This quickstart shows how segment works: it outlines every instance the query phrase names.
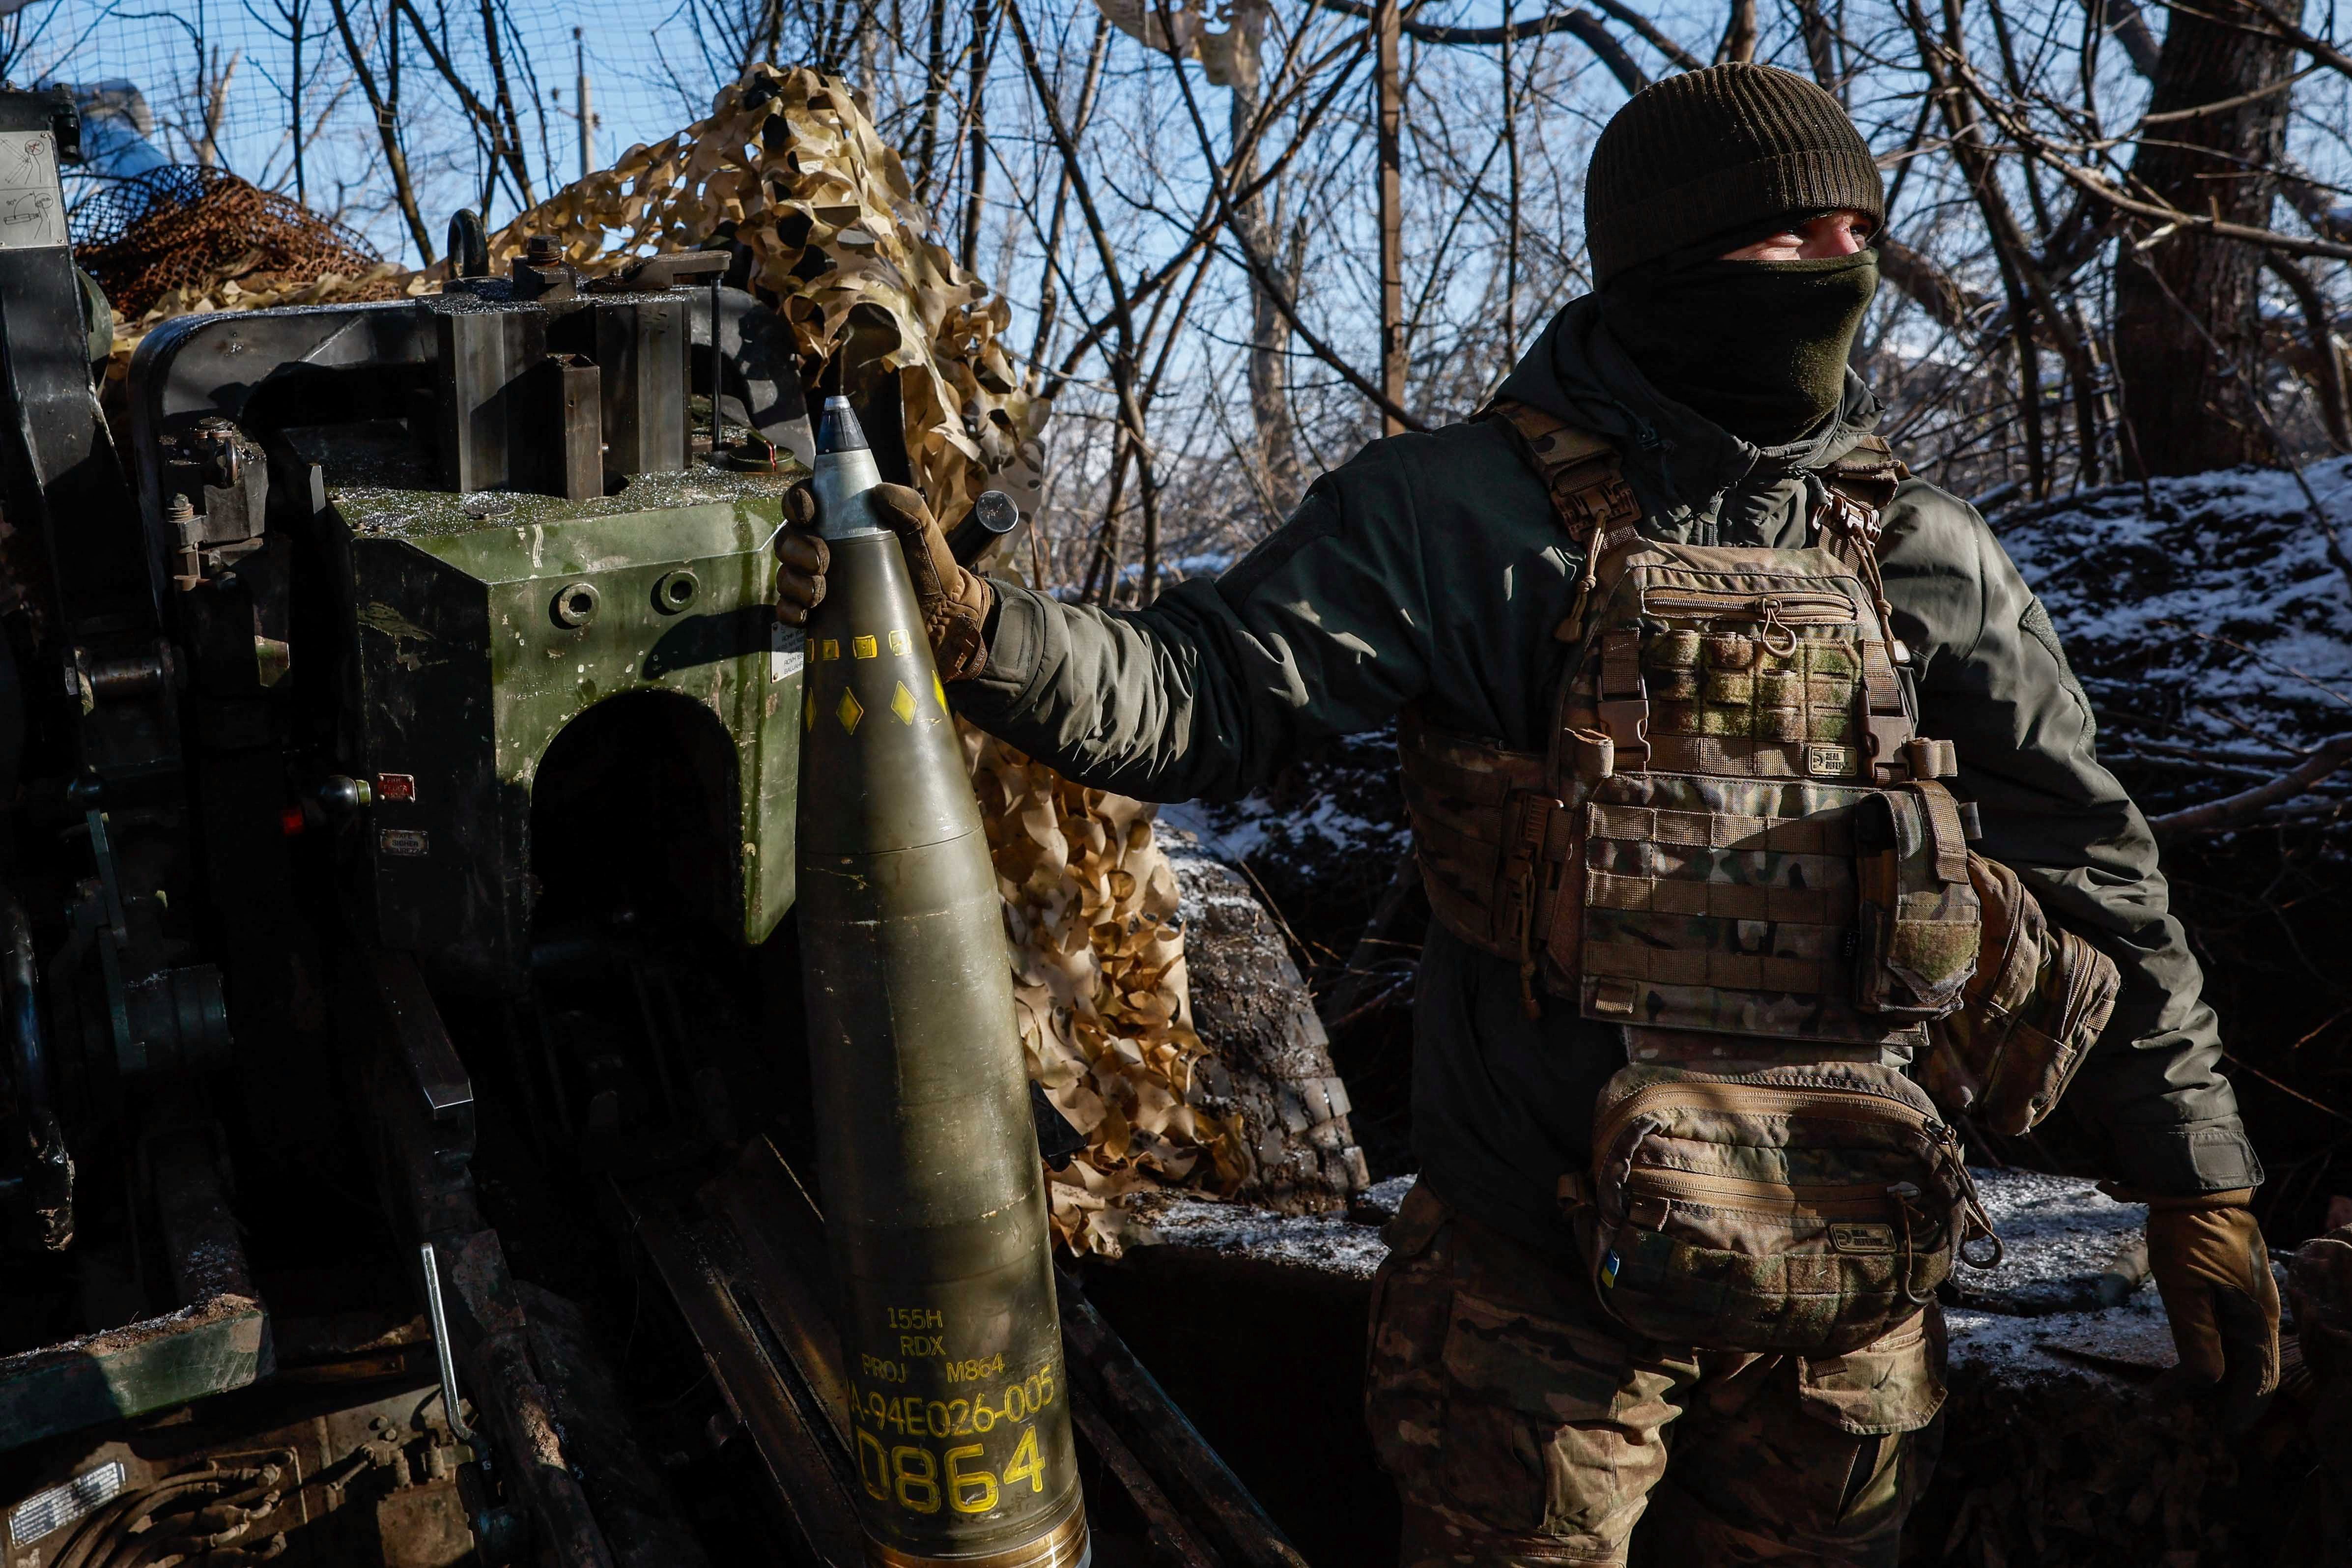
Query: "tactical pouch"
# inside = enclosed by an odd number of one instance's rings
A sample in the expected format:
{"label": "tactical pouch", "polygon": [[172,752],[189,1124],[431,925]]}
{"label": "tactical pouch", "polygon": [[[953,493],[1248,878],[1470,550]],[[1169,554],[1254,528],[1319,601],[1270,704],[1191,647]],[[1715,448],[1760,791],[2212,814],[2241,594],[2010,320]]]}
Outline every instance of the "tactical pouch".
{"label": "tactical pouch", "polygon": [[1971,855],[1969,870],[1982,911],[1983,937],[1980,959],[1959,1009],[1930,1026],[1931,1050],[1920,1062],[1921,1076],[1938,1102],[1974,1113],[1990,1130],[2010,1135],[2021,1133],[2048,1115],[2107,1025],[2119,991],[2120,976],[2111,960],[2077,936],[2051,926],[2037,901],[2008,867]]}
{"label": "tactical pouch", "polygon": [[1904,783],[1862,799],[1853,816],[1857,900],[1856,1003],[1864,1011],[1885,1017],[1930,1020],[1944,1017],[1959,1006],[1966,984],[1977,970],[1981,931],[1980,900],[1969,876],[1969,855],[1958,805],[1940,782],[1924,779]]}
{"label": "tactical pouch", "polygon": [[1580,1227],[1589,1244],[1600,1300],[1634,1333],[1674,1345],[1831,1357],[1857,1351],[1920,1311],[1949,1273],[1962,1244],[1991,1235],[1963,1163],[1961,1147],[1923,1091],[1897,1068],[1847,1061],[1716,1075],[1679,1067],[1636,1065],[1620,1070],[1602,1089],[1596,1110],[1594,1164]]}

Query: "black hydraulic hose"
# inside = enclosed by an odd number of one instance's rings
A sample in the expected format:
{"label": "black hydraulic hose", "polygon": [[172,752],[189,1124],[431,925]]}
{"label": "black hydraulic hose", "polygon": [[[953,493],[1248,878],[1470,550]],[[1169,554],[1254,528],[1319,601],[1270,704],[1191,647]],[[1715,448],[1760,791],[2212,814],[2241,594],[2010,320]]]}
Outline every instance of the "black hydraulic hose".
{"label": "black hydraulic hose", "polygon": [[215,1470],[197,1470],[171,1477],[145,1489],[121,1494],[85,1519],[59,1548],[54,1568],[95,1568],[100,1551],[110,1552],[142,1520],[179,1494],[194,1489],[226,1485],[232,1477]]}
{"label": "black hydraulic hose", "polygon": [[11,1073],[23,1110],[29,1116],[49,1105],[48,1066],[40,1019],[36,961],[29,922],[20,903],[11,890],[0,886],[0,995],[4,995],[11,1055]]}

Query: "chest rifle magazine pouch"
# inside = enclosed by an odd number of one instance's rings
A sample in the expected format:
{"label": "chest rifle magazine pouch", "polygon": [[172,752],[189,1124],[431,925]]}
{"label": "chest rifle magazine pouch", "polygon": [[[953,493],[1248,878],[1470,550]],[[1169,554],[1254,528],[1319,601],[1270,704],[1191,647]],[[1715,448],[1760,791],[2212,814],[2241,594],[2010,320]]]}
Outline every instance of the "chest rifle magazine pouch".
{"label": "chest rifle magazine pouch", "polygon": [[2110,1020],[2120,988],[2120,972],[2108,957],[2076,935],[2051,925],[2036,900],[2010,868],[1971,854],[1969,871],[1982,909],[1983,935],[1979,960],[1958,1010],[1929,1025],[1930,1050],[1919,1061],[1920,1077],[1938,1102],[1973,1113],[1984,1126],[2005,1135],[2020,1135],[2051,1112]]}
{"label": "chest rifle magazine pouch", "polygon": [[1959,1007],[1966,984],[1976,972],[1982,932],[1979,898],[1969,876],[1969,854],[1958,804],[1940,783],[1916,779],[1873,794],[1859,803],[1853,822],[1857,894],[1855,1003],[1862,1010],[1885,1016],[1925,1020],[1941,1018]]}

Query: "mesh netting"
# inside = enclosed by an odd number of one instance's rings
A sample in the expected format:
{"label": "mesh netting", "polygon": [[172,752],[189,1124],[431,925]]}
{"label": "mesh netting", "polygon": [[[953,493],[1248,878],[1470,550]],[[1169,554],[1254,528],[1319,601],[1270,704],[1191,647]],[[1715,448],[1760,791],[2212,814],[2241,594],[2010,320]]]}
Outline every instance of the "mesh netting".
{"label": "mesh netting", "polygon": [[[99,281],[120,318],[136,321],[175,289],[201,291],[225,279],[266,276],[281,284],[310,283],[331,275],[354,279],[382,265],[382,258],[357,234],[309,212],[288,196],[265,191],[224,170],[173,164],[120,183],[80,204],[71,224],[77,261]],[[398,287],[379,284],[373,292],[397,294]],[[366,288],[343,297],[373,298]]]}

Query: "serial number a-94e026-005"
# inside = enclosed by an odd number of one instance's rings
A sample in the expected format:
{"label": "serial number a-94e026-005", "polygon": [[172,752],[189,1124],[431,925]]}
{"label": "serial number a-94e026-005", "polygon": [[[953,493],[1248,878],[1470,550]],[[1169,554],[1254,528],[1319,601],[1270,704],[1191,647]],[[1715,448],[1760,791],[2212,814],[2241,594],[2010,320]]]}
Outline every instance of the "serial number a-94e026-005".
{"label": "serial number a-94e026-005", "polygon": [[[1014,1492],[1045,1493],[1048,1482],[1034,1419],[1058,1401],[1058,1367],[1049,1363],[1017,1379],[974,1390],[970,1397],[945,1399],[887,1393],[853,1381],[850,1405],[856,1419],[859,1469],[868,1495],[917,1514],[929,1515],[946,1508],[968,1516],[992,1513]],[[1001,1356],[960,1364],[972,1367],[1003,1362]]]}

